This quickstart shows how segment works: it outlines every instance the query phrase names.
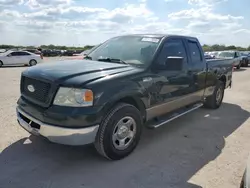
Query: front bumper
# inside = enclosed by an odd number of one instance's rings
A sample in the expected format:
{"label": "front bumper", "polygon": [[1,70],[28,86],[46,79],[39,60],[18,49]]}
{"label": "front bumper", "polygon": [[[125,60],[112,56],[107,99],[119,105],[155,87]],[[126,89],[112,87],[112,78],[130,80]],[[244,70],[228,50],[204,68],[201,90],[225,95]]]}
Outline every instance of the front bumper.
{"label": "front bumper", "polygon": [[17,119],[19,123],[25,130],[34,135],[39,135],[45,137],[52,142],[67,145],[84,145],[92,143],[95,141],[95,137],[97,133],[99,126],[99,125],[83,128],[70,128],[60,127],[52,125],[46,124],[36,119],[29,115],[18,107],[16,109],[17,115]]}

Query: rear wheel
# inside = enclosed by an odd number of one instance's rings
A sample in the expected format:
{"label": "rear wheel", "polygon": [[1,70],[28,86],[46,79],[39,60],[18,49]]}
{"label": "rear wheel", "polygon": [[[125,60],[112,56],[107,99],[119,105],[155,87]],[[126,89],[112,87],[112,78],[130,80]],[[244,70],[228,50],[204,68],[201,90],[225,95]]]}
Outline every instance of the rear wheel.
{"label": "rear wheel", "polygon": [[30,59],[29,65],[32,66],[36,65],[37,63],[37,61],[33,59],[31,61]]}
{"label": "rear wheel", "polygon": [[124,103],[119,103],[113,108],[111,110],[106,116],[103,120],[99,128],[96,138],[95,142],[95,146],[97,150],[100,154],[108,159],[113,160],[118,160],[123,158],[129,155],[136,147],[140,139],[142,128],[142,120],[140,111],[132,105]]}
{"label": "rear wheel", "polygon": [[245,67],[248,67],[248,62],[249,64],[248,60],[245,60]]}
{"label": "rear wheel", "polygon": [[212,95],[208,97],[207,98],[204,104],[204,107],[212,109],[216,109],[220,107],[222,103],[224,97],[224,93],[225,85],[222,81],[219,80]]}
{"label": "rear wheel", "polygon": [[247,59],[246,61],[245,59],[242,63],[243,68],[244,67],[247,67],[248,65]]}
{"label": "rear wheel", "polygon": [[242,64],[240,64],[235,67],[238,69],[240,69],[241,65]]}
{"label": "rear wheel", "polygon": [[0,62],[0,67],[4,66],[3,65],[3,62],[1,60]]}

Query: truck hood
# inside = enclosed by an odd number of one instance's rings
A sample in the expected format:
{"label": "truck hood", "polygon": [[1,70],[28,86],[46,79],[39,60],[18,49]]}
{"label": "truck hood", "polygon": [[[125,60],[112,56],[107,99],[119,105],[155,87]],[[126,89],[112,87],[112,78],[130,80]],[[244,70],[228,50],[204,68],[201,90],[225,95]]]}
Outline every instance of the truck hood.
{"label": "truck hood", "polygon": [[124,74],[131,74],[143,71],[142,70],[133,66],[115,63],[103,62],[99,61],[83,60],[72,60],[68,61],[64,61],[47,63],[40,64],[29,68],[22,73],[25,76],[41,80],[45,80],[59,84],[67,83],[70,85],[82,85],[102,78],[107,76],[119,74],[119,75]]}

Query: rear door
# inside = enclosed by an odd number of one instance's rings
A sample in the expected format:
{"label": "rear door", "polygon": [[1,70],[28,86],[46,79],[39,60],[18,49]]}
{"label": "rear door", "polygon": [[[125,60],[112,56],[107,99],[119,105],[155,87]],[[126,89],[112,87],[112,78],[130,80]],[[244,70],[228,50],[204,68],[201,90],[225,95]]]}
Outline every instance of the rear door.
{"label": "rear door", "polygon": [[193,97],[194,97],[196,101],[201,101],[204,94],[204,91],[206,87],[206,79],[207,67],[205,57],[204,57],[202,48],[200,44],[197,39],[185,39],[185,44],[188,50],[189,57],[188,55],[189,63],[187,72],[190,79],[190,85],[189,90],[190,88],[190,93],[193,93]]}
{"label": "rear door", "polygon": [[27,52],[22,51],[24,52],[19,52],[20,62],[22,64],[28,64],[31,59],[31,54]]}

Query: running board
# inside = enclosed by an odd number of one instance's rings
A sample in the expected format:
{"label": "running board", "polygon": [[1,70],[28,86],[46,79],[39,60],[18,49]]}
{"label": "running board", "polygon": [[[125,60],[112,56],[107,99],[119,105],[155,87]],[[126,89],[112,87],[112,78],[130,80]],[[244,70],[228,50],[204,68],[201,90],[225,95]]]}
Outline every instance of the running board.
{"label": "running board", "polygon": [[199,108],[203,106],[202,102],[197,104],[193,105],[192,106],[181,109],[180,110],[165,116],[157,118],[157,120],[150,120],[147,124],[146,126],[149,128],[157,128],[176,119],[182,116]]}

